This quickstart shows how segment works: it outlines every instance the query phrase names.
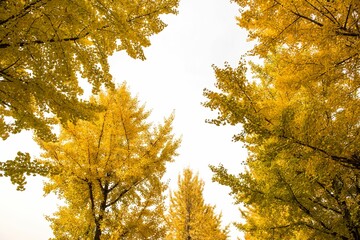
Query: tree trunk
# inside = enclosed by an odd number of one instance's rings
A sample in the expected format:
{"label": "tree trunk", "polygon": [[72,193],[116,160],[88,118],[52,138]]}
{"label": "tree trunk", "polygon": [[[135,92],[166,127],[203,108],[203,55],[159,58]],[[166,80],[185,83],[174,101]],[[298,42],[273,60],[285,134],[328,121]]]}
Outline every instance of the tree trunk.
{"label": "tree trunk", "polygon": [[109,190],[109,184],[106,180],[106,182],[103,187],[99,179],[99,185],[102,191],[103,197],[103,198],[100,205],[100,209],[99,216],[96,220],[95,222],[96,226],[94,238],[94,240],[100,240],[102,233],[101,227],[101,223],[104,217],[105,212],[107,205],[106,206]]}
{"label": "tree trunk", "polygon": [[100,240],[100,239],[102,232],[101,230],[100,221],[97,221],[96,224],[96,228],[94,238],[94,240]]}

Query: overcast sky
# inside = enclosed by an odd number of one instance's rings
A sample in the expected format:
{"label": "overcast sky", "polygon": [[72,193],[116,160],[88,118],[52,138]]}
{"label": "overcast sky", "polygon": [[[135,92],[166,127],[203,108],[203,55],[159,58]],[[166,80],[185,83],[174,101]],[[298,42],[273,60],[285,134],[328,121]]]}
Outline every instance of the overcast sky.
{"label": "overcast sky", "polygon": [[[220,127],[204,123],[205,119],[217,116],[200,105],[206,100],[202,95],[204,87],[214,89],[215,78],[211,65],[223,66],[225,60],[235,67],[243,53],[251,47],[246,41],[246,32],[237,26],[235,18],[238,13],[238,6],[227,0],[181,0],[178,16],[165,16],[164,20],[169,26],[160,33],[152,37],[152,45],[145,50],[147,61],[133,60],[123,52],[117,53],[110,57],[111,71],[116,82],[120,84],[125,80],[134,96],[138,96],[141,103],[146,103],[147,109],[152,109],[151,121],[157,123],[175,111],[174,132],[177,136],[182,136],[182,144],[179,150],[179,155],[174,163],[169,165],[165,179],[170,181],[170,188],[175,189],[177,184],[177,176],[184,167],[191,167],[205,182],[204,198],[207,203],[216,204],[218,212],[222,212],[224,225],[236,221],[240,221],[240,215],[232,199],[228,194],[229,189],[211,181],[212,174],[208,167],[209,163],[217,166],[220,162],[234,174],[242,170],[240,162],[246,159],[246,152],[240,143],[231,142],[232,135],[240,131],[240,127]],[[34,240],[47,239],[53,235],[44,215],[56,210],[57,201],[55,196],[43,197],[41,178],[37,177],[28,179],[27,191],[23,192],[17,192],[15,186],[11,185],[8,179],[0,178],[0,239],[13,240],[21,239]],[[23,133],[17,136],[12,136],[5,142],[0,142],[1,159],[13,159],[18,150],[31,152],[35,157],[39,150],[36,144],[32,142],[30,133]],[[231,240],[242,235],[231,227]]]}

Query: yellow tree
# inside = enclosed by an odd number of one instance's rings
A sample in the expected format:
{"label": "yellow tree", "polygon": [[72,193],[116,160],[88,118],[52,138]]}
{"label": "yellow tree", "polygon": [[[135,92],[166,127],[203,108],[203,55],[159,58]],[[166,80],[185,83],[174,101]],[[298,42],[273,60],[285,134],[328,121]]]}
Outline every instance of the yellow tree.
{"label": "yellow tree", "polygon": [[[86,1],[32,0],[16,1],[0,1],[0,49],[1,53],[0,70],[0,86],[1,110],[0,133],[3,140],[11,133],[16,133],[23,129],[33,128],[39,136],[45,139],[49,139],[53,137],[47,125],[52,123],[48,113],[55,113],[62,122],[72,121],[78,117],[85,118],[89,115],[85,111],[88,107],[80,102],[77,97],[82,91],[78,85],[78,74],[87,79],[93,86],[93,92],[97,92],[102,84],[112,86],[107,57],[115,51],[126,50],[129,55],[135,58],[145,59],[142,48],[150,45],[149,36],[158,33],[166,26],[158,17],[162,14],[176,13],[177,0],[110,1],[96,0]],[[7,121],[4,117],[10,117],[15,121]]]}
{"label": "yellow tree", "polygon": [[41,146],[44,150],[42,161],[51,166],[52,171],[44,189],[46,193],[55,192],[65,203],[52,217],[48,217],[56,239],[161,239],[165,233],[163,192],[167,187],[161,180],[165,170],[165,164],[173,160],[181,140],[173,138],[171,125],[173,117],[165,119],[164,123],[156,126],[148,122],[149,112],[145,111],[144,106],[139,106],[137,99],[131,96],[125,85],[118,89],[100,94],[99,98],[91,100],[104,106],[105,110],[97,115],[97,120],[90,122],[81,120],[76,124],[71,124],[62,129],[58,141],[51,143],[39,140]]}
{"label": "yellow tree", "polygon": [[358,114],[352,115],[358,111],[357,97],[352,95],[339,99],[341,92],[336,92],[337,88],[331,85],[326,90],[330,93],[324,95],[324,89],[315,88],[310,92],[301,87],[297,94],[285,88],[277,88],[273,83],[274,78],[279,77],[277,71],[270,71],[276,64],[276,57],[265,61],[264,66],[255,68],[254,72],[259,77],[257,81],[247,81],[245,63],[241,63],[236,69],[228,65],[222,69],[215,67],[218,91],[205,90],[205,94],[209,100],[204,105],[219,112],[218,118],[210,121],[215,124],[241,124],[243,128],[242,132],[234,136],[234,140],[245,142],[250,155],[247,160],[248,171],[236,177],[227,173],[221,166],[213,169],[216,181],[232,188],[235,200],[246,205],[248,212],[244,214],[247,224],[238,226],[256,239],[275,237],[281,239],[302,236],[297,239],[327,239],[359,239],[359,203],[360,191],[357,155],[359,140]]}
{"label": "yellow tree", "polygon": [[[241,212],[243,218],[247,221],[243,224],[237,224],[238,228],[245,233],[246,239],[296,239],[300,240],[307,239],[359,239],[359,232],[360,228],[359,221],[360,212],[358,208],[360,173],[352,171],[338,164],[333,164],[328,160],[322,161],[312,158],[307,160],[299,159],[283,150],[281,151],[277,145],[273,143],[266,147],[272,147],[280,152],[276,153],[267,148],[261,152],[252,153],[251,159],[248,159],[250,171],[235,176],[228,173],[222,166],[211,169],[215,172],[215,180],[224,185],[231,187],[233,196],[237,203],[242,203],[245,207]],[[309,164],[313,168],[313,172],[309,171]],[[315,165],[312,161],[318,161]]]}
{"label": "yellow tree", "polygon": [[239,225],[247,234],[248,239],[360,239],[359,204],[360,137],[359,72],[359,1],[296,0],[292,1],[272,0],[236,0],[243,12],[238,18],[239,25],[247,29],[251,40],[257,40],[257,45],[250,53],[264,59],[264,63],[259,66],[251,65],[255,80],[246,80],[246,64],[242,61],[236,69],[227,64],[222,68],[214,67],[217,80],[217,91],[205,90],[205,96],[210,100],[203,105],[219,112],[218,118],[209,121],[218,125],[223,124],[242,125],[243,131],[234,136],[234,140],[244,142],[249,152],[246,172],[237,176],[230,175],[222,166],[212,167],[217,181],[232,188],[235,199],[245,204],[244,216],[247,221],[245,225]]}
{"label": "yellow tree", "polygon": [[254,71],[259,77],[258,81],[247,81],[245,63],[241,63],[236,69],[226,64],[225,69],[215,68],[218,92],[206,90],[205,94],[210,100],[204,105],[220,112],[218,118],[209,122],[216,124],[241,124],[244,131],[234,136],[234,140],[244,142],[249,152],[247,163],[249,171],[236,177],[228,174],[222,167],[212,168],[215,173],[215,179],[220,183],[231,187],[236,200],[245,204],[250,212],[244,215],[248,221],[246,226],[239,226],[254,237],[265,236],[283,238],[291,238],[301,231],[307,234],[322,239],[334,238],[343,239],[359,239],[360,194],[358,157],[359,135],[359,107],[357,97],[349,95],[339,99],[342,94],[329,86],[325,96],[323,91],[310,91],[300,88],[298,93],[293,93],[285,88],[276,88],[272,80],[279,77],[276,71],[269,71],[275,63],[274,58],[265,62],[263,67],[257,67]]}
{"label": "yellow tree", "polygon": [[[313,64],[317,70],[322,69],[318,74],[331,70],[335,67],[340,68],[353,69],[358,65],[359,43],[360,30],[359,23],[360,3],[356,0],[333,1],[325,0],[295,0],[291,1],[281,0],[234,0],[241,8],[241,15],[237,18],[240,26],[248,30],[250,40],[257,40],[258,44],[251,52],[262,57],[266,57],[270,52],[274,53],[278,51],[278,46],[286,46],[286,52],[290,55],[297,53],[302,55],[289,59],[288,64],[302,64],[303,68],[308,64]],[[313,53],[305,57],[302,53],[304,51]]]}
{"label": "yellow tree", "polygon": [[185,169],[181,177],[178,177],[178,190],[170,194],[170,205],[169,212],[167,216],[168,228],[167,239],[186,240],[194,240],[227,239],[227,229],[222,229],[221,224],[221,215],[215,215],[215,207],[204,203],[203,194],[202,196],[204,183],[197,175],[194,175],[190,169]]}
{"label": "yellow tree", "polygon": [[[61,123],[72,122],[79,118],[89,120],[95,105],[79,100],[78,96],[84,91],[78,85],[79,75],[93,85],[92,92],[97,93],[101,84],[112,88],[112,84],[107,57],[117,51],[124,50],[133,58],[145,59],[143,48],[150,45],[149,37],[162,31],[166,25],[159,17],[163,14],[176,14],[178,0],[147,0],[129,1],[81,0],[77,1],[63,0],[10,0],[0,2],[0,128],[0,138],[5,139],[12,133],[17,133],[24,129],[33,129],[36,135],[46,140],[54,140],[55,136],[51,131],[50,125],[60,120]],[[24,162],[13,162],[9,161],[7,165],[0,164],[0,169],[7,174],[18,174],[17,171],[23,171],[22,167],[17,167],[16,171],[10,171],[15,166]],[[28,171],[39,173],[34,167]],[[21,153],[17,159],[24,159]],[[14,181],[22,177],[14,176]]]}
{"label": "yellow tree", "polygon": [[[259,111],[269,123],[276,125],[275,119],[271,119],[270,114],[278,117],[282,115],[289,118],[296,111],[301,110],[302,114],[297,113],[296,120],[284,128],[288,130],[280,134],[289,140],[320,151],[334,160],[360,169],[360,159],[356,143],[357,129],[356,124],[359,120],[359,88],[360,84],[359,71],[359,17],[360,5],[358,1],[349,0],[345,1],[310,0],[283,1],[279,0],[260,1],[254,0],[248,1],[236,0],[244,12],[238,17],[239,25],[247,29],[251,39],[258,41],[258,45],[252,50],[252,54],[263,57],[265,61],[265,67],[255,67],[254,72],[263,80],[263,85],[272,86],[271,90],[267,90],[262,94],[258,94],[262,99],[253,99],[253,111]],[[255,102],[265,102],[269,103],[260,103],[257,107]],[[272,104],[268,99],[274,99]],[[302,127],[296,128],[299,123]],[[336,147],[330,143],[336,143]]]}

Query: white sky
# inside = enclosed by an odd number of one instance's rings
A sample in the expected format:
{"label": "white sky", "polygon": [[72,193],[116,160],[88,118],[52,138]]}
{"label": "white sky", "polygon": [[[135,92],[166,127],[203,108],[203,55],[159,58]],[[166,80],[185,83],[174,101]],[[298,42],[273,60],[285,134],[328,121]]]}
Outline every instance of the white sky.
{"label": "white sky", "polygon": [[[201,95],[204,88],[214,88],[215,78],[211,65],[223,66],[225,61],[235,66],[243,53],[251,47],[246,41],[246,32],[237,26],[235,18],[238,14],[238,7],[227,0],[181,0],[178,16],[163,16],[168,27],[160,33],[152,37],[152,45],[145,50],[147,61],[133,60],[123,52],[114,54],[110,59],[112,73],[116,82],[121,83],[125,79],[133,95],[137,95],[140,101],[146,104],[147,109],[152,109],[151,121],[160,122],[175,110],[174,133],[178,136],[182,136],[182,142],[176,162],[169,164],[166,179],[170,179],[170,187],[174,189],[177,183],[177,176],[184,167],[190,166],[205,182],[204,198],[207,203],[216,204],[217,210],[223,214],[223,223],[228,224],[234,221],[240,221],[240,214],[228,193],[229,189],[211,181],[212,174],[208,167],[209,163],[217,166],[220,162],[234,174],[242,170],[240,163],[246,158],[246,151],[242,148],[242,144],[230,142],[232,135],[240,131],[240,127],[219,127],[205,123],[205,119],[215,117],[215,114],[201,106],[201,102],[207,100]],[[0,177],[0,239],[9,240],[16,240],[20,239],[35,240],[47,239],[53,235],[44,215],[49,215],[56,207],[56,197],[52,196],[44,198],[42,190],[42,179],[30,177],[25,192],[18,192],[8,179]],[[31,134],[27,132],[10,138],[4,142],[0,142],[1,159],[13,159],[18,150],[31,152],[34,156],[39,152],[38,148],[31,138]],[[242,235],[232,226],[231,231],[231,240]]]}

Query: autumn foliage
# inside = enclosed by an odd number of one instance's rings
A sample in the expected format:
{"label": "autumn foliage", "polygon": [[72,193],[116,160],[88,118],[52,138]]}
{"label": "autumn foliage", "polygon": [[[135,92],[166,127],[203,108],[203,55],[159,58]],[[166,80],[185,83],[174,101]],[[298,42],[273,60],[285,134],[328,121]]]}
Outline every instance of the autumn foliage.
{"label": "autumn foliage", "polygon": [[[202,194],[205,183],[188,168],[178,177],[178,190],[170,192],[170,206],[166,209],[166,185],[162,180],[167,164],[175,159],[180,142],[172,133],[173,114],[158,125],[149,122],[149,113],[130,93],[126,86],[115,87],[110,74],[107,58],[116,51],[124,50],[133,58],[145,59],[143,48],[150,45],[150,36],[159,33],[167,25],[160,19],[160,14],[176,14],[179,0],[105,1],[13,0],[0,2],[0,138],[4,139],[27,128],[34,130],[37,141],[44,151],[41,158],[31,162],[29,154],[19,152],[14,161],[0,162],[0,176],[8,176],[22,191],[26,182],[24,174],[40,174],[48,177],[45,188],[46,193],[55,193],[64,203],[53,216],[47,216],[56,239],[129,239],[220,240],[228,238],[228,229],[221,226],[221,215],[215,214],[215,207],[205,203]],[[230,188],[233,197],[240,210],[239,215],[244,221],[235,225],[244,233],[246,239],[317,239],[360,240],[360,2],[356,0],[233,0],[240,8],[240,15],[236,18],[239,26],[248,30],[249,41],[255,41],[255,47],[242,58],[236,67],[226,62],[223,67],[213,66],[216,82],[215,89],[204,89],[205,107],[217,112],[217,117],[206,122],[219,126],[224,124],[239,125],[242,131],[234,133],[233,140],[243,142],[248,151],[244,172],[232,174],[222,165],[209,167],[214,173],[213,180]],[[89,101],[81,100],[82,89],[79,85],[80,77],[91,83],[93,95]],[[58,139],[50,128],[56,124],[62,125]],[[259,58],[259,62],[248,61],[249,56]]]}
{"label": "autumn foliage", "polygon": [[48,217],[56,239],[161,239],[165,233],[164,210],[164,199],[163,192],[167,187],[161,180],[165,170],[165,164],[173,160],[180,142],[172,134],[172,116],[164,120],[163,124],[156,125],[148,123],[149,112],[145,110],[144,106],[139,106],[137,99],[131,97],[125,85],[117,89],[103,94],[91,101],[105,106],[105,110],[97,114],[97,120],[91,122],[85,121],[79,121],[76,125],[71,124],[62,129],[58,141],[49,143],[39,140],[41,146],[45,151],[42,157],[42,161],[50,165],[53,170],[45,187],[46,193],[55,192],[65,203],[53,216]]}
{"label": "autumn foliage", "polygon": [[221,226],[221,215],[217,215],[215,212],[215,207],[205,203],[203,196],[204,182],[200,179],[198,175],[193,174],[192,169],[186,168],[178,178],[178,190],[171,193],[170,200],[169,212],[167,216],[168,230],[166,239],[171,240],[175,239],[178,240],[213,240],[211,239],[223,240],[228,239],[228,234],[227,229]]}
{"label": "autumn foliage", "polygon": [[218,118],[208,121],[216,125],[227,124],[242,126],[243,131],[235,134],[234,140],[244,142],[249,152],[246,171],[237,175],[230,174],[223,166],[213,167],[215,181],[232,188],[232,194],[238,203],[245,204],[241,214],[247,222],[237,226],[246,233],[246,239],[360,239],[359,203],[360,195],[360,152],[359,145],[360,141],[359,68],[359,18],[360,6],[358,1],[314,1],[310,0],[288,1],[238,1],[243,13],[237,18],[240,26],[248,30],[250,40],[256,40],[257,44],[249,54],[257,56],[263,61],[259,64],[250,63],[253,79],[249,79],[247,63],[243,59],[236,68],[226,64],[224,68],[214,67],[217,91],[205,90],[204,94],[209,100],[203,105],[218,112]]}
{"label": "autumn foliage", "polygon": [[[107,57],[116,51],[125,50],[131,57],[145,59],[143,48],[150,45],[149,37],[160,32],[166,25],[158,18],[162,14],[175,14],[178,0],[136,1],[83,1],[54,0],[50,1],[38,0],[12,1],[0,1],[0,49],[1,53],[0,70],[0,110],[1,114],[0,123],[0,136],[5,140],[9,133],[16,133],[23,129],[34,129],[36,134],[44,139],[54,139],[48,125],[54,123],[54,115],[63,123],[74,121],[78,118],[89,120],[91,104],[80,101],[77,97],[83,93],[78,84],[78,76],[85,78],[93,87],[93,92],[97,93],[101,84],[109,87],[113,85],[109,71]],[[5,117],[13,119],[13,121],[6,121]]]}
{"label": "autumn foliage", "polygon": [[[99,111],[99,107],[87,101],[80,100],[83,90],[79,85],[79,77],[83,78],[92,85],[92,93],[97,94],[102,86],[112,89],[114,84],[109,71],[108,57],[116,51],[126,51],[132,58],[145,59],[143,48],[151,45],[149,37],[160,32],[167,26],[159,17],[163,14],[177,14],[178,0],[110,1],[102,0],[80,1],[60,0],[11,0],[0,2],[0,138],[5,139],[11,134],[16,134],[23,130],[33,130],[36,136],[48,141],[53,141],[57,138],[50,128],[55,124],[75,123],[77,119],[92,120],[94,112]],[[15,160],[9,160],[5,163],[0,162],[0,175],[9,176],[14,184],[18,184],[18,189],[23,190],[25,182],[24,175],[36,174],[45,175],[48,169],[35,161],[28,165],[29,158],[24,161],[23,153],[19,153]]]}

